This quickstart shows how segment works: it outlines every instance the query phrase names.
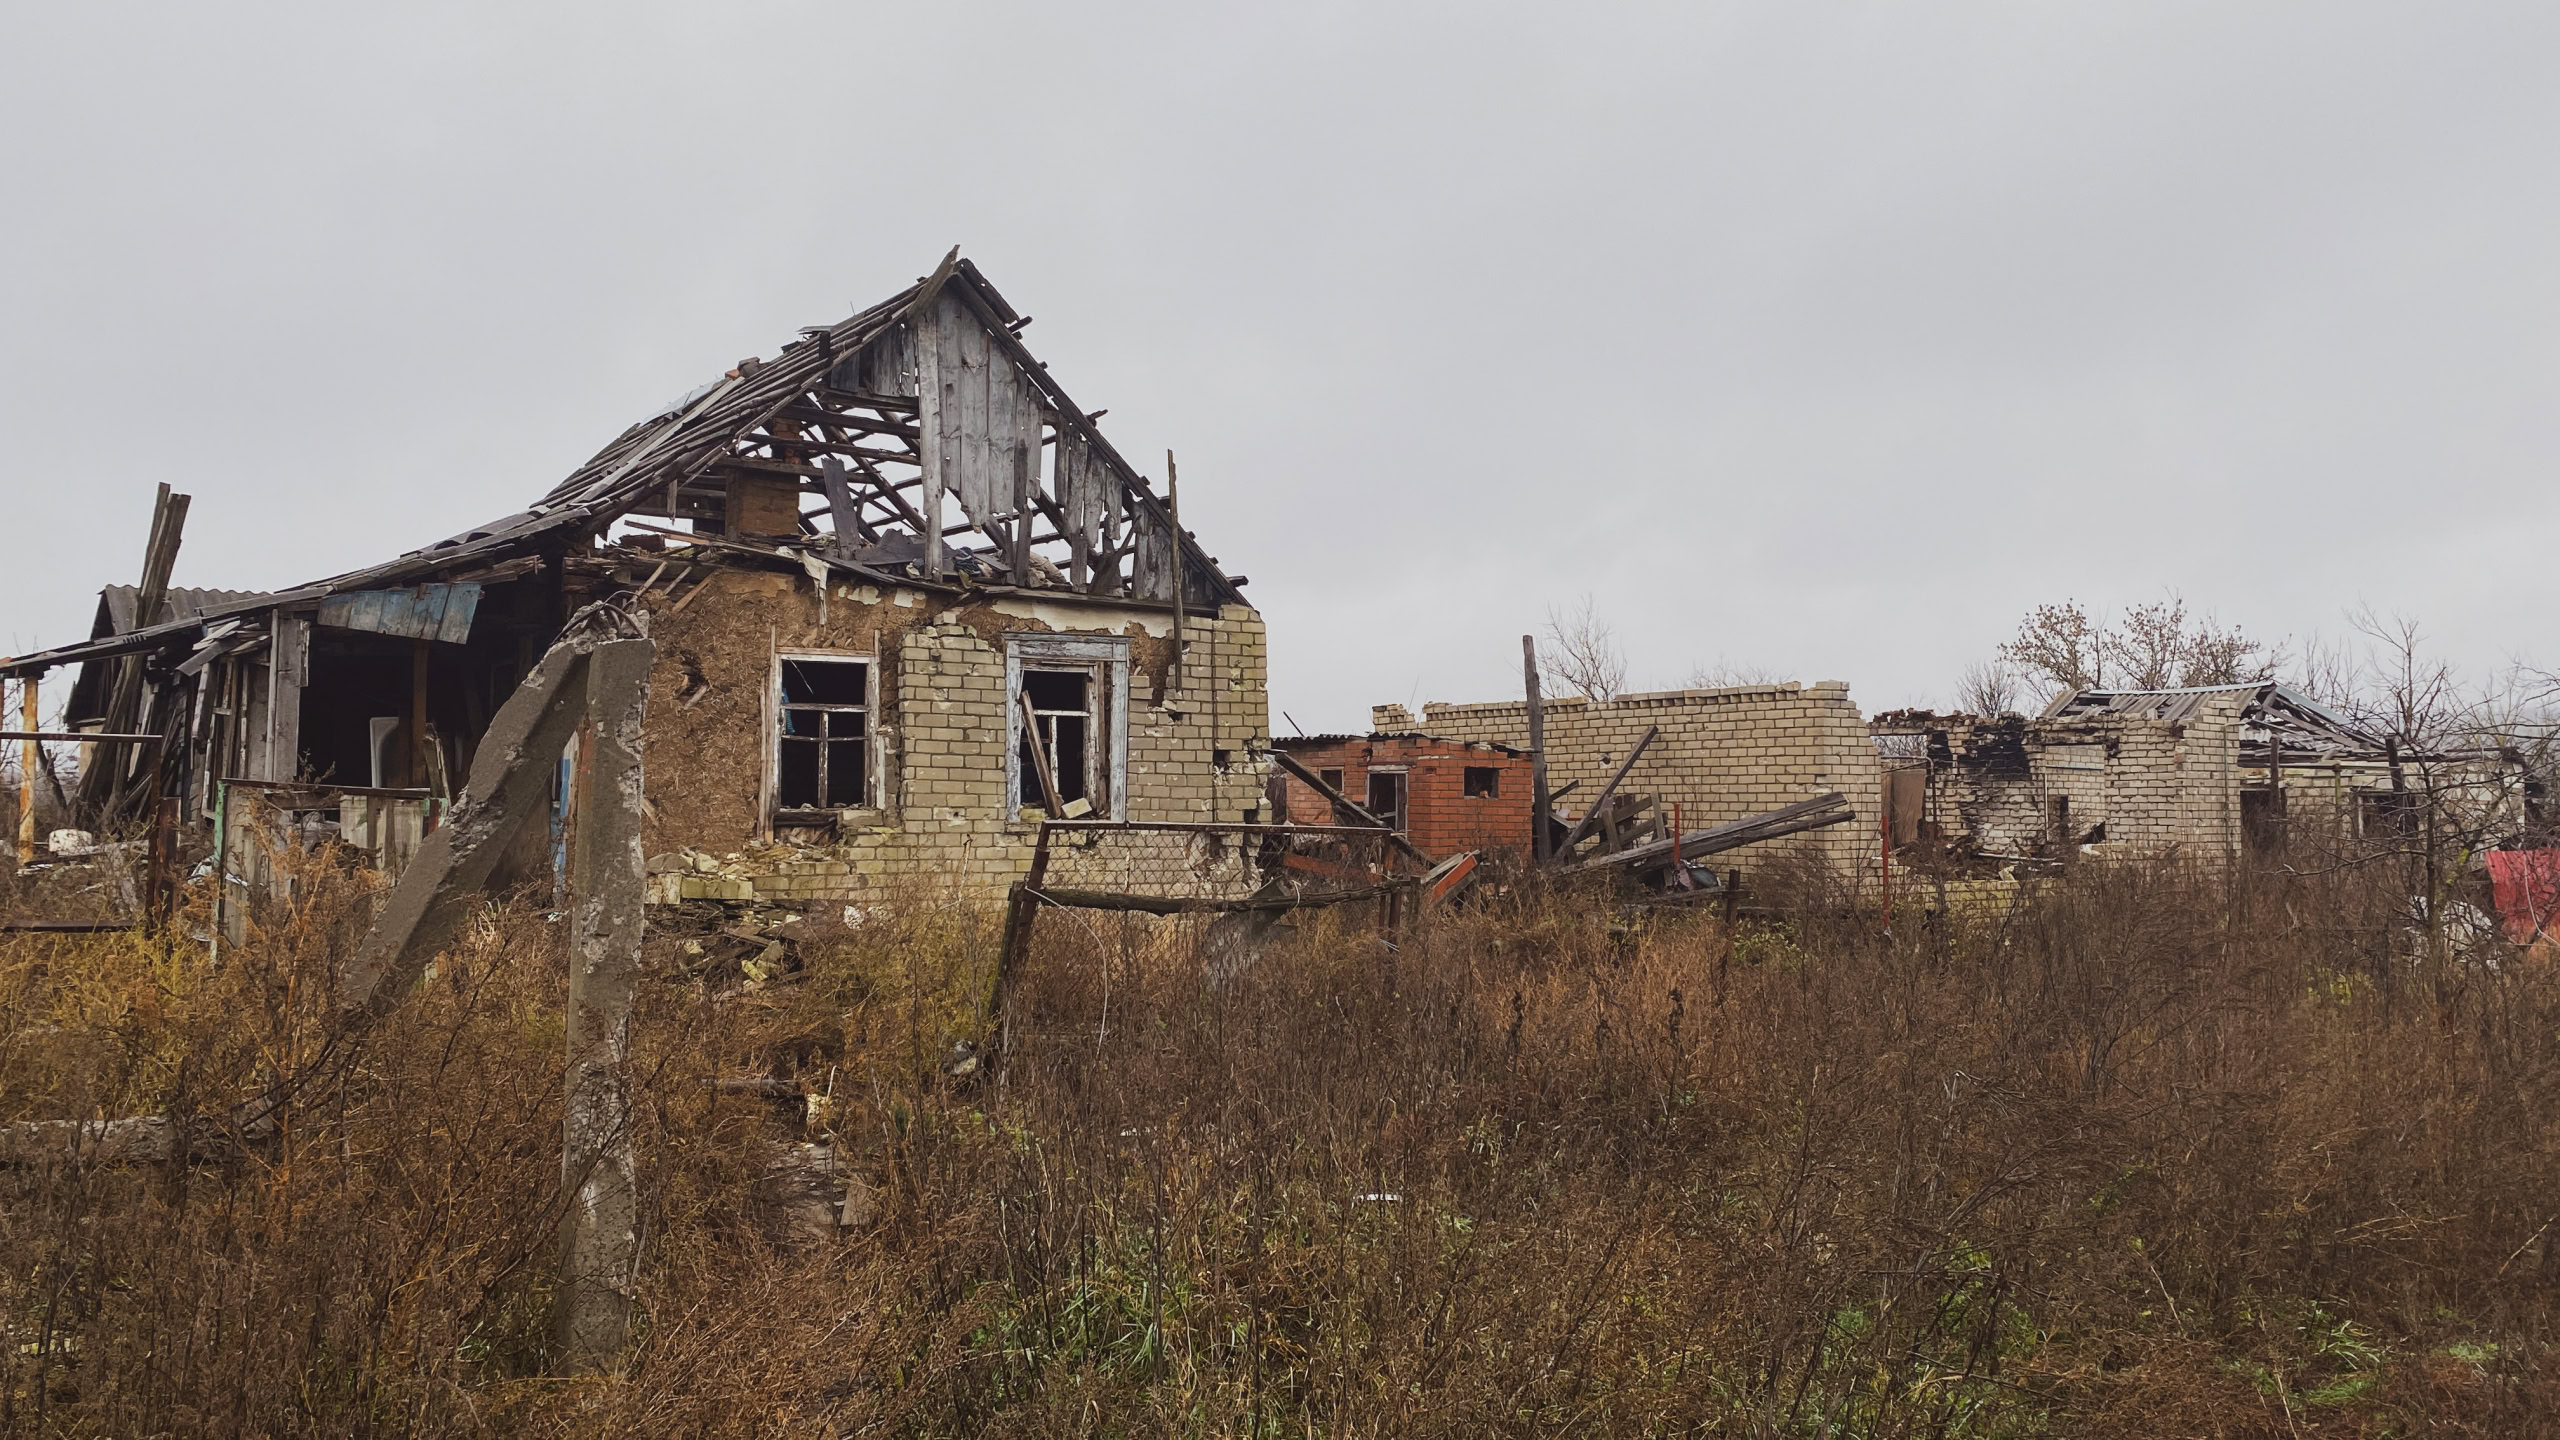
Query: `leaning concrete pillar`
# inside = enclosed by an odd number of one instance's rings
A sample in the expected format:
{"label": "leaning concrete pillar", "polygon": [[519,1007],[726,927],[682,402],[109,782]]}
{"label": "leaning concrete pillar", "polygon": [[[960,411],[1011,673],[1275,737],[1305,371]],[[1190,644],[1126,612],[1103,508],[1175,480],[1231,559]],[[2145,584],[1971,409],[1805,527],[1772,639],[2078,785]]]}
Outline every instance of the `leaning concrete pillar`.
{"label": "leaning concrete pillar", "polygon": [[639,976],[645,866],[643,849],[641,729],[654,646],[643,638],[598,644],[589,660],[584,724],[591,743],[581,746],[571,871],[569,986],[567,1002],[568,1072],[564,1114],[563,1187],[570,1200],[562,1225],[557,1339],[565,1369],[587,1371],[607,1369],[626,1344],[637,1248],[634,1159],[627,1063],[632,1000]]}

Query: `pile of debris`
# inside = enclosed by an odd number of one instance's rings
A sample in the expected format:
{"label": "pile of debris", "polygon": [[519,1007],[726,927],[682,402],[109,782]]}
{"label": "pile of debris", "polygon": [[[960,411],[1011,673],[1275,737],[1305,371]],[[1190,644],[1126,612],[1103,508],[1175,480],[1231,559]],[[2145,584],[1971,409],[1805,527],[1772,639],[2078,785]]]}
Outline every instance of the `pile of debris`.
{"label": "pile of debris", "polygon": [[[1696,895],[1715,892],[1724,885],[1714,869],[1697,863],[1710,855],[1854,820],[1854,810],[1844,795],[1832,791],[1767,812],[1702,829],[1683,831],[1675,804],[1668,811],[1660,796],[1620,794],[1618,787],[1661,730],[1655,725],[1640,738],[1588,806],[1570,824],[1550,810],[1544,815],[1544,856],[1552,872],[1561,876],[1612,875],[1628,878],[1665,893]],[[1549,807],[1562,792],[1544,798]]]}

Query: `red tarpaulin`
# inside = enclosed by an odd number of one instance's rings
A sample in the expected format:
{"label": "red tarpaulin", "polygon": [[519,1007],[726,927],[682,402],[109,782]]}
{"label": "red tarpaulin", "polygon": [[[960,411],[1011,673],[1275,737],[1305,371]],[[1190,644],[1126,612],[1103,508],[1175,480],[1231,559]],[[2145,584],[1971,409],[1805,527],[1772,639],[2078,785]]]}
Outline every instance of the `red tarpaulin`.
{"label": "red tarpaulin", "polygon": [[2525,946],[2543,935],[2560,932],[2560,850],[2547,849],[2527,851],[2494,851],[2486,853],[2495,906],[2511,942]]}

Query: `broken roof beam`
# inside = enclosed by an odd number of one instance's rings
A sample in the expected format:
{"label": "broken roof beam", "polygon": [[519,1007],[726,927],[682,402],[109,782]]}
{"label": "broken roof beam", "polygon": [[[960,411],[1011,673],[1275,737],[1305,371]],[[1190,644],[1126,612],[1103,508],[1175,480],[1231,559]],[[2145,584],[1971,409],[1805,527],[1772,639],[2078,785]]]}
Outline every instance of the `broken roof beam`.
{"label": "broken roof beam", "polygon": [[1564,865],[1558,873],[1570,875],[1616,870],[1635,872],[1660,868],[1672,862],[1675,853],[1682,859],[1695,858],[1854,820],[1856,814],[1843,794],[1832,792],[1773,811],[1633,847],[1621,852]]}

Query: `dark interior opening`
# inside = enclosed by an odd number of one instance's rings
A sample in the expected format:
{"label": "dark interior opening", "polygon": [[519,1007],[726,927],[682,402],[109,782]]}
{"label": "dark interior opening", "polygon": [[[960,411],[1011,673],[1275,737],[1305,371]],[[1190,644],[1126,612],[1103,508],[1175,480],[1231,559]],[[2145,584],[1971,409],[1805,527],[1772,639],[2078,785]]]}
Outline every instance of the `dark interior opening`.
{"label": "dark interior opening", "polygon": [[1406,828],[1405,805],[1407,776],[1402,772],[1374,771],[1368,775],[1368,800],[1366,808],[1391,828],[1400,831]]}
{"label": "dark interior opening", "polygon": [[1499,798],[1499,770],[1495,767],[1464,767],[1464,795],[1469,798]]}
{"label": "dark interior opening", "polygon": [[860,808],[869,805],[868,662],[788,657],[782,661],[782,711],[777,764],[776,805],[783,810]]}
{"label": "dark interior opening", "polygon": [[[1025,669],[1022,673],[1022,693],[1030,702],[1042,751],[1048,759],[1061,804],[1093,799],[1090,793],[1093,729],[1091,715],[1092,676],[1083,671]],[[1022,727],[1017,747],[1020,805],[1046,807],[1030,727]]]}

